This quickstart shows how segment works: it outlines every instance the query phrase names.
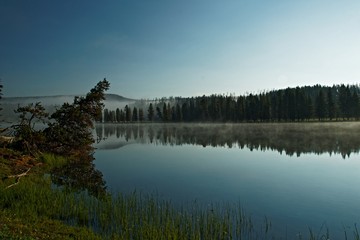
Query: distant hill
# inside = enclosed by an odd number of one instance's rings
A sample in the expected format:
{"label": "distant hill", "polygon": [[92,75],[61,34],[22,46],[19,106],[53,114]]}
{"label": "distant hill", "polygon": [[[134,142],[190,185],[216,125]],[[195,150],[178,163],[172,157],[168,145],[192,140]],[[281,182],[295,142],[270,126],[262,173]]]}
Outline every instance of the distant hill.
{"label": "distant hill", "polygon": [[[65,102],[72,102],[75,96],[82,96],[80,95],[56,95],[52,96],[37,96],[17,97],[3,97],[1,101],[3,103],[31,103],[40,102],[45,105],[60,104],[60,105]],[[125,101],[135,101],[137,100],[126,98],[125,97],[115,94],[105,94],[106,101],[120,101],[118,102]]]}
{"label": "distant hill", "polygon": [[[56,108],[61,106],[64,102],[72,103],[75,96],[82,96],[80,95],[56,95],[54,96],[39,96],[17,97],[3,97],[0,101],[1,106],[3,109],[1,113],[0,121],[5,122],[12,122],[17,121],[18,117],[13,111],[19,106],[24,106],[33,103],[41,102],[41,103],[49,113],[53,112]],[[128,104],[129,105],[134,103],[138,100],[128,98],[115,94],[105,94],[105,99],[104,103],[106,108],[110,109],[123,108]]]}
{"label": "distant hill", "polygon": [[122,96],[115,94],[105,94],[106,101],[121,101],[132,102],[137,100],[134,99],[126,98]]}

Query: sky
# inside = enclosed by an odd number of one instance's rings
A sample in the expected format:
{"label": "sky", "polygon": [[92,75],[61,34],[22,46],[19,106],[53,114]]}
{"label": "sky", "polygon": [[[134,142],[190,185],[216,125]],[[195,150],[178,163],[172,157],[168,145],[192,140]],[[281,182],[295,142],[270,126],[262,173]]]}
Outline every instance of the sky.
{"label": "sky", "polygon": [[3,97],[83,94],[105,77],[111,84],[109,92],[132,98],[154,99],[158,97],[181,96],[185,97],[215,94],[233,94],[238,95],[291,87],[310,85],[356,84],[360,83],[360,0],[293,0],[106,0],[102,1],[84,0],[0,0],[0,78],[4,86]]}

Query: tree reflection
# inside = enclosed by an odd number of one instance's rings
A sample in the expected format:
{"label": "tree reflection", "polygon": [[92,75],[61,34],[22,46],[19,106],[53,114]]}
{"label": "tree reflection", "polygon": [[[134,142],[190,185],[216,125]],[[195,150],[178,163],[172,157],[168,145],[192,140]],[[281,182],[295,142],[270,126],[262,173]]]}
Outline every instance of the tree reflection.
{"label": "tree reflection", "polygon": [[64,186],[72,190],[81,191],[86,191],[90,194],[94,196],[101,196],[106,193],[106,189],[105,182],[102,177],[103,177],[102,173],[96,169],[93,163],[94,158],[90,155],[86,156],[87,157],[82,156],[81,159],[71,161],[70,163],[62,167],[56,168],[51,174],[51,178],[53,183],[59,186]]}
{"label": "tree reflection", "polygon": [[178,145],[187,144],[217,147],[227,147],[229,148],[238,147],[242,149],[247,148],[251,150],[274,150],[292,156],[294,155],[299,156],[305,153],[310,153],[321,154],[325,153],[334,154],[341,154],[343,158],[349,157],[353,153],[358,153],[360,146],[360,139],[357,134],[360,132],[360,123],[339,123],[288,123],[274,124],[270,123],[264,124],[142,124],[100,125],[97,126],[96,133],[108,136],[115,136],[123,139],[128,142],[130,141],[159,144],[168,145]]}

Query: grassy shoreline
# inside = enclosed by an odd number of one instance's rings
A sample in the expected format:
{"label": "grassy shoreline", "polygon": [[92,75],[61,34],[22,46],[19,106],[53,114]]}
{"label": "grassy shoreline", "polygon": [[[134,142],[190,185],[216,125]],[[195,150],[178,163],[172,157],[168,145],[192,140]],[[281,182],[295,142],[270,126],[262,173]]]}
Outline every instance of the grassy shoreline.
{"label": "grassy shoreline", "polygon": [[[8,188],[9,182],[1,180],[0,189],[0,236],[9,239],[198,239],[203,238],[210,239],[214,237],[218,239],[233,239],[232,233],[237,234],[238,238],[243,232],[250,236],[255,234],[251,220],[244,215],[242,211],[234,212],[229,208],[225,209],[218,207],[211,210],[194,207],[191,213],[187,209],[177,210],[170,203],[151,196],[143,196],[137,193],[128,196],[107,194],[98,198],[91,196],[85,192],[76,192],[61,188],[53,188],[50,177],[43,174],[60,163],[65,164],[64,158],[45,155],[33,167],[30,174],[22,177],[21,182],[15,186]],[[10,172],[10,168],[1,167],[2,177]],[[2,157],[1,162],[7,162]]]}
{"label": "grassy shoreline", "polygon": [[[330,237],[329,230],[325,228],[319,233],[312,230],[292,238],[282,234],[274,233],[271,221],[265,217],[260,223],[245,213],[239,204],[216,203],[210,206],[200,206],[195,202],[187,206],[183,206],[179,209],[174,207],[169,201],[165,201],[155,196],[138,193],[127,195],[107,193],[100,197],[91,196],[85,191],[74,191],[60,187],[54,187],[48,173],[54,168],[67,164],[68,160],[62,157],[45,154],[36,159],[11,150],[2,149],[0,160],[0,174],[2,178],[0,185],[0,239],[312,239],[326,239]],[[23,169],[31,165],[31,169],[27,175],[21,178],[19,184],[6,188],[15,180],[3,178],[8,175],[21,173]],[[356,226],[344,235],[344,239],[360,239]]]}
{"label": "grassy shoreline", "polygon": [[[66,159],[46,154],[42,155],[38,159],[3,147],[0,151],[0,174],[1,178],[0,185],[0,239],[84,239],[102,239],[87,227],[67,225],[47,212],[52,211],[59,193],[53,192],[49,178],[42,177],[53,168],[67,163]],[[29,172],[19,180],[19,183],[9,188],[13,184],[15,180],[6,177],[8,176],[21,173],[25,168],[30,168]],[[42,201],[47,198],[47,202]]]}

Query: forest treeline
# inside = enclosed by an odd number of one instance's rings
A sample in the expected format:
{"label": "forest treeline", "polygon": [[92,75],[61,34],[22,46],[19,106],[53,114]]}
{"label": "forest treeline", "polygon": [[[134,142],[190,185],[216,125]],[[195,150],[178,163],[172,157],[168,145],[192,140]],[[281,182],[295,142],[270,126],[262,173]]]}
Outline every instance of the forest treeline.
{"label": "forest treeline", "polygon": [[161,122],[258,122],[307,121],[316,120],[320,121],[329,120],[357,120],[360,116],[360,102],[359,97],[360,87],[357,85],[334,85],[331,87],[318,85],[274,90],[257,94],[250,94],[238,96],[230,95],[215,95],[184,98],[183,97],[169,98],[164,98],[151,101],[141,101],[133,106],[126,105],[122,110],[118,108],[115,110],[104,109],[103,117],[97,121],[104,122],[136,122],[140,121]]}

